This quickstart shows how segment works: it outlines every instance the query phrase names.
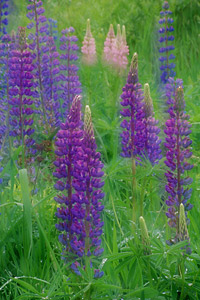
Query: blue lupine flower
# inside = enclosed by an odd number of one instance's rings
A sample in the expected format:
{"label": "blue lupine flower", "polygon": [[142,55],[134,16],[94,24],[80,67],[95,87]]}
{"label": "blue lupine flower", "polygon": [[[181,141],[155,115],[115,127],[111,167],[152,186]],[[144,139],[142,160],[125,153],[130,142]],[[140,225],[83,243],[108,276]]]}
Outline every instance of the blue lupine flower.
{"label": "blue lupine flower", "polygon": [[161,81],[162,83],[166,84],[169,77],[174,77],[176,74],[173,69],[175,68],[175,64],[174,63],[170,63],[170,60],[175,59],[174,55],[169,53],[176,48],[172,45],[169,44],[173,41],[174,41],[174,36],[170,33],[174,31],[174,30],[173,26],[169,25],[173,23],[173,19],[166,16],[173,14],[172,13],[172,12],[168,10],[169,6],[168,2],[166,0],[163,5],[163,7],[164,11],[161,11],[160,14],[163,17],[159,20],[159,24],[161,24],[164,26],[159,29],[159,33],[163,35],[159,38],[159,42],[161,43],[161,47],[159,49],[159,53],[162,53],[166,56],[162,56],[158,59],[163,63],[165,62],[166,63],[161,65],[160,69],[162,72],[161,77],[160,75]]}

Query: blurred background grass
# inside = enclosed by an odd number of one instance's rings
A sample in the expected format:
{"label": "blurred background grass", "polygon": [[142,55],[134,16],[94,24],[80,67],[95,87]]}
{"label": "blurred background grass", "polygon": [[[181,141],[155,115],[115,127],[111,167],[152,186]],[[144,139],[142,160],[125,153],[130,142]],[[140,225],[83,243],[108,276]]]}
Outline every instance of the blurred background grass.
{"label": "blurred background grass", "polygon": [[[159,0],[142,0],[138,1],[134,0],[130,1],[126,0],[67,0],[47,0],[43,2],[46,12],[46,16],[53,18],[58,21],[58,27],[59,31],[69,26],[73,26],[79,39],[80,46],[85,33],[86,21],[89,17],[91,20],[92,31],[96,41],[98,54],[102,54],[103,44],[111,22],[116,29],[117,24],[125,25],[127,33],[127,41],[130,48],[130,60],[133,52],[138,52],[140,63],[140,78],[145,81],[149,81],[149,77],[153,81],[159,79],[158,64],[157,60],[158,54],[158,35],[157,31],[159,27],[158,20],[163,1]],[[199,0],[169,0],[170,8],[173,13],[175,32],[175,53],[178,59],[176,65],[177,77],[183,79],[185,83],[190,83],[197,80],[200,74],[199,61],[200,37],[200,4]],[[28,1],[16,0],[12,0],[11,5],[12,13],[10,17],[10,22],[9,27],[16,30],[18,26],[23,26],[27,25],[28,21],[26,17],[26,6]]]}

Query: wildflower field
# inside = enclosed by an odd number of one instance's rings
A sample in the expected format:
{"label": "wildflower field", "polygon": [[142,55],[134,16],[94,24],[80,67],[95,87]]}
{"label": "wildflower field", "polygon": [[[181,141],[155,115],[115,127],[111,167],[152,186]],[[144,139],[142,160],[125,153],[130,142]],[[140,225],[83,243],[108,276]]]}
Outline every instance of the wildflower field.
{"label": "wildflower field", "polygon": [[0,300],[31,300],[35,299],[88,300],[181,299],[200,299],[200,151],[200,0],[131,0],[42,0],[0,0]]}

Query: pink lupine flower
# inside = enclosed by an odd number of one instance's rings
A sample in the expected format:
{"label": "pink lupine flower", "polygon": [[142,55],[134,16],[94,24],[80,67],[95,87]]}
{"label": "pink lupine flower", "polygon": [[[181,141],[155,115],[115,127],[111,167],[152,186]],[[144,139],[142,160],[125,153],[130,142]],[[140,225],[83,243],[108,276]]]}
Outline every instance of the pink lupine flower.
{"label": "pink lupine flower", "polygon": [[84,38],[83,45],[81,49],[82,54],[83,52],[82,61],[83,63],[89,65],[94,65],[97,59],[96,54],[96,49],[95,40],[92,35],[91,30],[90,24],[90,20],[88,18],[87,23],[87,25],[86,34]]}
{"label": "pink lupine flower", "polygon": [[121,72],[126,69],[128,62],[127,56],[129,55],[129,48],[126,41],[126,36],[125,27],[123,24],[122,29],[122,34],[121,31],[120,26],[118,23],[117,30],[116,42],[113,49],[113,59],[115,68],[120,72]]}
{"label": "pink lupine flower", "polygon": [[103,61],[109,64],[113,65],[113,51],[115,47],[116,39],[114,31],[113,26],[114,25],[110,24],[110,27],[105,41],[104,44]]}

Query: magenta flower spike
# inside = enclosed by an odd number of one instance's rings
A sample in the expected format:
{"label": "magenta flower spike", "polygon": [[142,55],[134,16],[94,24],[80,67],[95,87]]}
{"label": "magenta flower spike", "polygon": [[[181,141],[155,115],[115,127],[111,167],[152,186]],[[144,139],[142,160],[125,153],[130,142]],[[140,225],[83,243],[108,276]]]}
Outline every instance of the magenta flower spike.
{"label": "magenta flower spike", "polygon": [[34,133],[34,129],[32,127],[33,123],[33,119],[31,116],[33,115],[34,111],[32,107],[33,101],[31,98],[33,89],[33,73],[34,67],[31,53],[28,49],[26,42],[26,37],[25,28],[19,26],[18,33],[18,39],[16,43],[16,47],[13,51],[12,49],[9,62],[9,93],[10,115],[11,116],[10,125],[13,127],[10,131],[10,135],[16,138],[19,144],[23,146],[22,154],[24,157],[27,147],[31,147],[34,143],[34,140],[30,137]]}
{"label": "magenta flower spike", "polygon": [[84,38],[83,45],[81,49],[82,55],[82,62],[87,65],[91,65],[95,64],[97,60],[96,51],[96,47],[95,40],[93,37],[91,32],[90,19],[87,20],[87,25],[86,34]]}
{"label": "magenta flower spike", "polygon": [[113,27],[113,25],[111,24],[105,41],[104,44],[103,61],[108,64],[113,65],[114,61],[113,60],[113,53],[116,41],[115,35]]}
{"label": "magenta flower spike", "polygon": [[166,93],[168,98],[169,108],[168,110],[169,118],[166,122],[166,126],[164,131],[166,135],[166,140],[165,147],[167,148],[166,159],[165,163],[168,168],[166,174],[167,181],[166,190],[169,195],[166,203],[169,208],[166,214],[169,219],[169,225],[176,228],[178,233],[179,208],[181,203],[183,204],[186,212],[192,209],[192,205],[188,201],[191,196],[192,189],[188,187],[192,182],[192,179],[186,173],[194,167],[187,161],[192,155],[190,147],[192,143],[189,137],[191,126],[188,121],[189,117],[185,112],[185,104],[182,83],[182,81],[177,79],[175,82],[173,78],[169,78],[166,88]]}

